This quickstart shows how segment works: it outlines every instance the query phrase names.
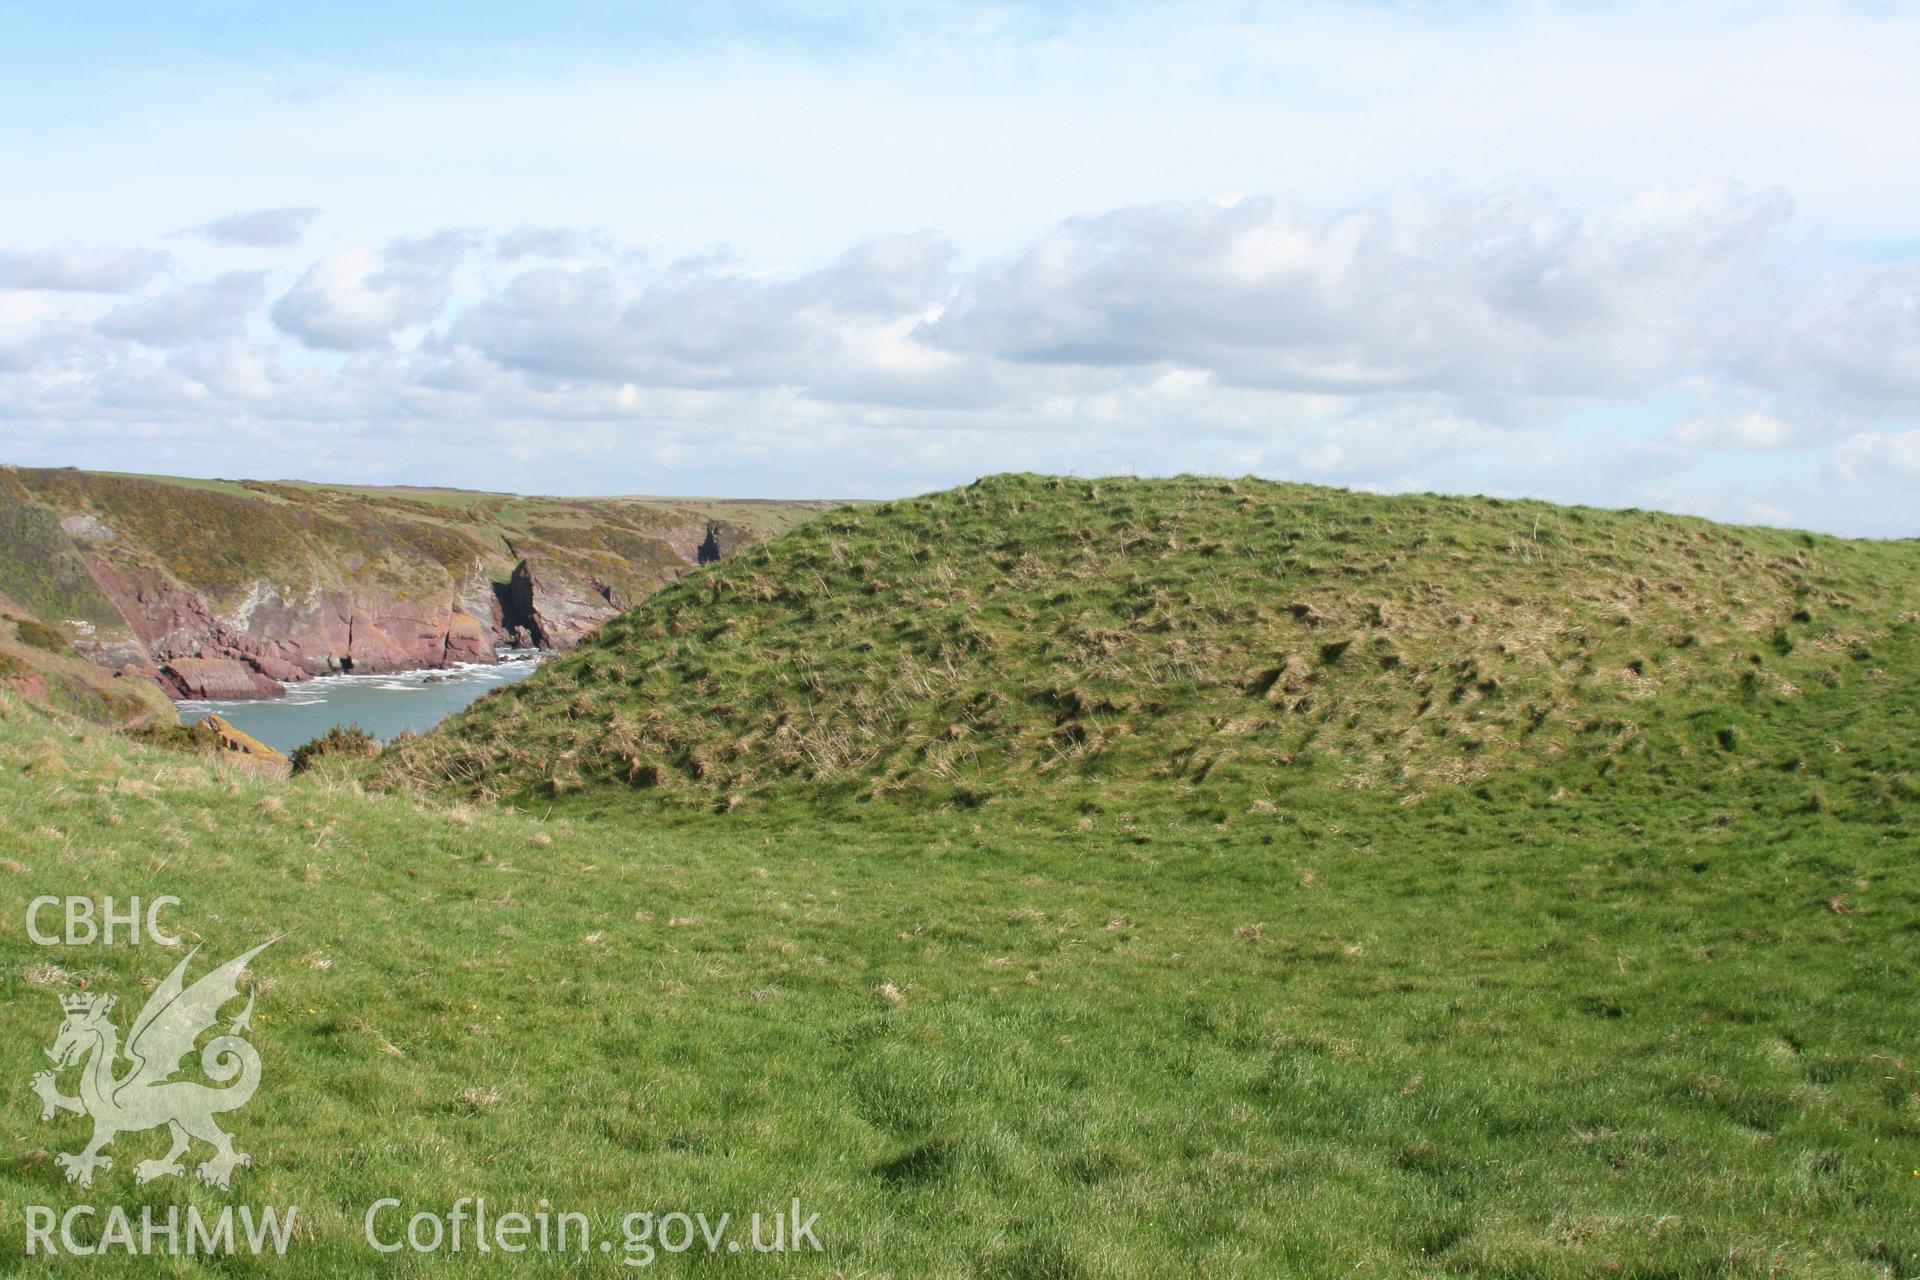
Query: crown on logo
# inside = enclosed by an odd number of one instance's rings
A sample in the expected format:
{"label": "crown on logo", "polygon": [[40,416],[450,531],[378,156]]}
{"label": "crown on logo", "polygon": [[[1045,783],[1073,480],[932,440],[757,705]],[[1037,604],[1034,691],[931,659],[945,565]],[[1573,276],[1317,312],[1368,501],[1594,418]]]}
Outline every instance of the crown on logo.
{"label": "crown on logo", "polygon": [[88,995],[60,996],[60,1008],[68,1013],[84,1013],[93,1007],[93,997]]}

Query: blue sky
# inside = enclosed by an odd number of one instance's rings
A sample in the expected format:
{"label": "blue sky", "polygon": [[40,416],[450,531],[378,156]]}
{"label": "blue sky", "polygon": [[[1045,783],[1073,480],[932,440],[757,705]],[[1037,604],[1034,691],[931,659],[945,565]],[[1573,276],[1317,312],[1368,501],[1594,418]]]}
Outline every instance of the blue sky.
{"label": "blue sky", "polygon": [[1920,125],[1920,10],[1887,5],[1227,5],[904,4],[297,6],[0,5],[0,393],[0,458],[14,463],[591,492],[885,495],[913,492],[1004,469],[1244,472],[1349,485],[1523,494],[1879,535],[1920,533],[1920,172],[1903,160]]}

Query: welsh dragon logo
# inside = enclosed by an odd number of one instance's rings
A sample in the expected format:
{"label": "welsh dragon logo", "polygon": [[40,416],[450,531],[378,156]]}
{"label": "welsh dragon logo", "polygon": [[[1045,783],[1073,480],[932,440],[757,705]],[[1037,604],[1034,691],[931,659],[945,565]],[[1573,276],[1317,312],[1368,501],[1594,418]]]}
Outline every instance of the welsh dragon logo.
{"label": "welsh dragon logo", "polygon": [[[214,1147],[214,1153],[195,1170],[202,1181],[225,1190],[235,1169],[252,1163],[214,1119],[242,1107],[253,1096],[260,1077],[259,1053],[240,1034],[248,1029],[254,1005],[254,992],[224,1033],[207,1042],[200,1054],[201,1071],[224,1088],[173,1078],[201,1035],[216,1023],[221,1007],[239,996],[238,976],[271,939],[184,987],[183,976],[197,948],[179,963],[148,999],[129,1031],[124,1052],[110,1014],[117,1000],[110,994],[62,995],[63,1022],[48,1055],[56,1068],[36,1073],[30,1084],[42,1101],[41,1121],[52,1120],[60,1110],[90,1116],[94,1125],[92,1139],[81,1152],[54,1156],[69,1181],[88,1188],[96,1169],[111,1169],[113,1160],[100,1152],[119,1135],[168,1126],[172,1145],[164,1157],[139,1161],[134,1170],[138,1183],[184,1173],[180,1158],[195,1138]],[[77,1098],[59,1094],[56,1073],[77,1064],[82,1067]],[[131,1065],[117,1072],[122,1054]]]}

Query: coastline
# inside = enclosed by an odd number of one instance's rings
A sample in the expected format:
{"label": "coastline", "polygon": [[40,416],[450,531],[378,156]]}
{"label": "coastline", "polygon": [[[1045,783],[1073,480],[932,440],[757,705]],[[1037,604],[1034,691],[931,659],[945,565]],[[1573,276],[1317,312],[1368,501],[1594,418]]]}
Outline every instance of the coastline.
{"label": "coastline", "polygon": [[284,697],[243,699],[183,699],[174,704],[182,722],[191,724],[213,714],[282,751],[289,751],[337,726],[358,725],[385,743],[405,733],[420,733],[487,694],[528,677],[554,653],[541,649],[504,650],[493,663],[459,663],[444,667],[368,674],[344,673],[311,677],[289,687]]}
{"label": "coastline", "polygon": [[302,691],[343,687],[380,687],[381,682],[392,682],[407,687],[426,682],[437,676],[443,679],[456,679],[522,662],[540,663],[559,654],[556,650],[531,647],[499,647],[491,662],[454,661],[435,666],[410,667],[375,671],[335,671],[271,680],[279,691],[257,697],[217,698],[170,696],[176,709],[206,710],[284,701],[291,705],[304,705],[320,699],[301,699]]}

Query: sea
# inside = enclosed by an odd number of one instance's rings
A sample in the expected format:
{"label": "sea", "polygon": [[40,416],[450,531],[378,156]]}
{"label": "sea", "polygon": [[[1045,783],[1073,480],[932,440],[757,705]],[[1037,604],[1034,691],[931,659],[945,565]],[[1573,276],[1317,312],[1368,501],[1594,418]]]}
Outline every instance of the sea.
{"label": "sea", "polygon": [[186,700],[175,704],[182,721],[190,723],[215,712],[246,733],[286,753],[337,726],[358,725],[385,743],[406,732],[422,733],[489,692],[530,676],[546,654],[532,650],[504,650],[495,664],[459,664],[450,668],[371,675],[351,674],[325,676],[287,685],[286,698],[262,700]]}

